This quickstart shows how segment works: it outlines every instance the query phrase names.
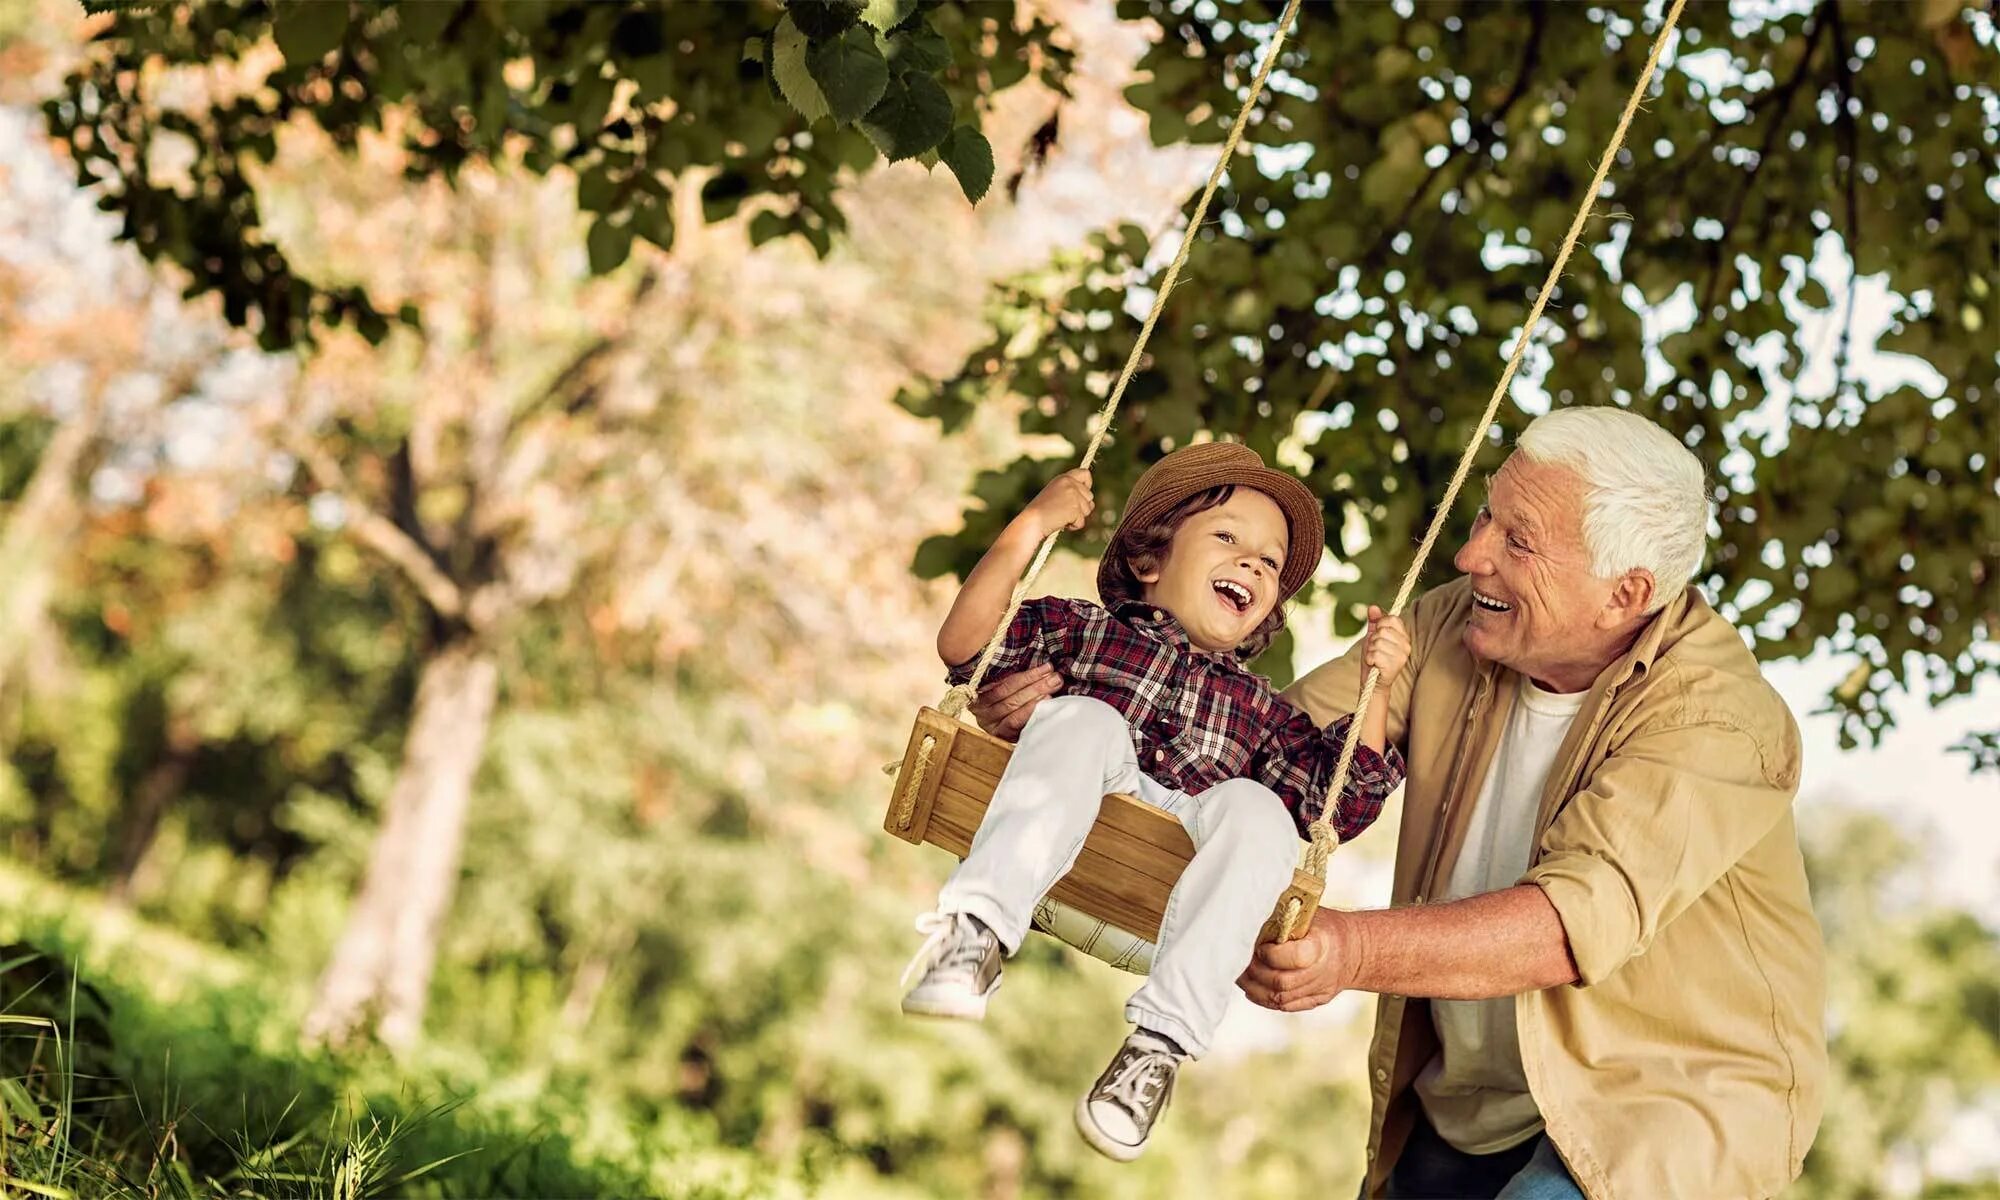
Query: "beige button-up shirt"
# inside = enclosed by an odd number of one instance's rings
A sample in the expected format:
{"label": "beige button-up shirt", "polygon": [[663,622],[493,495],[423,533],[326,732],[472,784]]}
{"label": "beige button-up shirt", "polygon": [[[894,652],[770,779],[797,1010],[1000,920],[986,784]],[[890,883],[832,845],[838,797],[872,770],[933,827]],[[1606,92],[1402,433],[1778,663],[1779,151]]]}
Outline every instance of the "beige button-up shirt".
{"label": "beige button-up shirt", "polygon": [[[1580,982],[1517,997],[1516,1024],[1529,1085],[1556,1148],[1590,1200],[1769,1197],[1797,1176],[1820,1119],[1826,1074],[1824,954],[1790,810],[1800,774],[1797,726],[1734,629],[1691,589],[1663,608],[1625,656],[1598,675],[1551,768],[1541,800],[1538,841],[1522,882],[1540,885],[1561,917]],[[1390,738],[1404,750],[1408,776],[1392,896],[1394,905],[1422,903],[1447,881],[1516,692],[1514,672],[1473,658],[1459,641],[1471,593],[1463,578],[1420,597],[1410,612],[1411,662],[1388,693]],[[1380,998],[1369,1071],[1373,1092],[1367,1192],[1378,1195],[1408,1136],[1418,1101],[1410,1085],[1439,1049],[1426,999],[1385,995]],[[1360,643],[1350,653],[1303,676],[1285,694],[1323,724],[1351,710],[1362,668]]]}

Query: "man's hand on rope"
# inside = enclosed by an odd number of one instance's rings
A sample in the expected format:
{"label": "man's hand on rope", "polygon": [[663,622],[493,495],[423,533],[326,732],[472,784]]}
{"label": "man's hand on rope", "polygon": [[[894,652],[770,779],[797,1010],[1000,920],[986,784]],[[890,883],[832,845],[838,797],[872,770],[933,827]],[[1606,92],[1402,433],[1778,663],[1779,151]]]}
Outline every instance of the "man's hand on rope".
{"label": "man's hand on rope", "polygon": [[1063,682],[1060,673],[1045,663],[987,681],[976,699],[968,705],[968,710],[983,731],[1007,741],[1015,741],[1040,700],[1062,691]]}
{"label": "man's hand on rope", "polygon": [[1319,909],[1306,935],[1292,942],[1260,944],[1249,967],[1239,976],[1238,985],[1252,1002],[1269,1009],[1288,1012],[1304,1011],[1322,1006],[1353,985],[1355,963],[1346,949],[1338,911]]}

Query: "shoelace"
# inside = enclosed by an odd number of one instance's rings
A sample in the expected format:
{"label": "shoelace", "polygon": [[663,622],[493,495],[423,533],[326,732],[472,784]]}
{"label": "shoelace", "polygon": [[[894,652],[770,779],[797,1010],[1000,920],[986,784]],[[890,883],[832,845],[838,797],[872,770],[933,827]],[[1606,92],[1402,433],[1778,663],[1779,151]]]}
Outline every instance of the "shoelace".
{"label": "shoelace", "polygon": [[975,934],[969,934],[948,956],[940,955],[955,931],[959,915],[940,912],[933,912],[919,915],[915,921],[915,931],[926,935],[926,939],[903,972],[900,986],[907,988],[913,979],[919,977],[934,965],[975,967],[986,949]]}
{"label": "shoelace", "polygon": [[1118,1104],[1139,1122],[1144,1123],[1157,1095],[1172,1072],[1175,1064],[1174,1056],[1163,1049],[1136,1046],[1127,1048],[1128,1057],[1117,1073],[1102,1089],[1103,1097]]}

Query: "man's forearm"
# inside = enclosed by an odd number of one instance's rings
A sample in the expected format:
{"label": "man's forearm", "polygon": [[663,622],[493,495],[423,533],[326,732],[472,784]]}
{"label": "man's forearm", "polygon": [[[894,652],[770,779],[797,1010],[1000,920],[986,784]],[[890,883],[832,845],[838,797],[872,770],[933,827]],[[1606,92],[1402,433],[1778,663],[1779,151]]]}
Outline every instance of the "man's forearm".
{"label": "man's forearm", "polygon": [[1483,999],[1517,994],[1574,982],[1578,977],[1559,914],[1539,887],[1527,884],[1463,900],[1382,910],[1338,913],[1339,956],[1353,964],[1350,987],[1379,993],[1445,999]]}

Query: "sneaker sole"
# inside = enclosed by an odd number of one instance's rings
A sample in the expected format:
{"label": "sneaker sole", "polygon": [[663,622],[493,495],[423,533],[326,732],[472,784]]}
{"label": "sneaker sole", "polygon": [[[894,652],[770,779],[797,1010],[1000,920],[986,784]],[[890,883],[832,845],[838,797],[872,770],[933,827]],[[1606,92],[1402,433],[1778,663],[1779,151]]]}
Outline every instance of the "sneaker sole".
{"label": "sneaker sole", "polygon": [[944,996],[929,998],[906,995],[901,1001],[901,1010],[905,1015],[935,1019],[975,1022],[983,1021],[990,998],[997,990],[998,980],[987,992],[976,996]]}
{"label": "sneaker sole", "polygon": [[1074,1112],[1075,1123],[1080,1134],[1087,1144],[1101,1154],[1115,1161],[1129,1163],[1139,1157],[1145,1149],[1145,1142],[1133,1147],[1108,1138],[1089,1115],[1089,1093],[1078,1099]]}

